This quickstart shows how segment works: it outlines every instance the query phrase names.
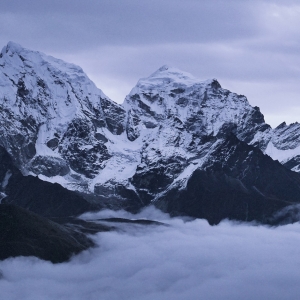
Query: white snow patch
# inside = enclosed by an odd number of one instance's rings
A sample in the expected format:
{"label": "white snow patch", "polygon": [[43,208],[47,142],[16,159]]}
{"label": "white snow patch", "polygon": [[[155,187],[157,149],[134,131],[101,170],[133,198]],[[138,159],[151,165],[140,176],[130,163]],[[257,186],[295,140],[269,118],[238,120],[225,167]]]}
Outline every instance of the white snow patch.
{"label": "white snow patch", "polygon": [[300,146],[299,146],[294,149],[281,150],[276,148],[273,144],[272,141],[270,141],[267,146],[265,153],[266,154],[272,158],[273,160],[277,160],[282,163],[283,163],[294,157],[298,155],[300,155]]}
{"label": "white snow patch", "polygon": [[5,194],[6,193],[0,192],[0,205],[2,202],[2,200],[6,197],[8,196]]}
{"label": "white snow patch", "polygon": [[11,176],[12,176],[12,173],[9,169],[6,173],[1,185],[2,185],[2,188],[6,188],[7,185]]}
{"label": "white snow patch", "polygon": [[108,141],[106,144],[108,150],[112,157],[105,162],[105,166],[94,179],[91,180],[89,186],[89,190],[93,192],[95,184],[99,183],[104,184],[109,181],[118,182],[120,183],[125,182],[135,174],[137,167],[141,160],[140,153],[142,145],[139,141],[135,142],[130,142],[127,138],[126,133],[121,133],[123,134],[117,136],[112,134],[110,131],[105,128],[101,128],[103,129],[98,129],[98,132],[103,134],[107,137]]}
{"label": "white snow patch", "polygon": [[56,176],[48,177],[44,175],[40,174],[39,173],[38,178],[44,181],[46,181],[50,183],[57,183],[63,186],[63,187],[67,187],[67,185],[71,182],[68,180],[64,177],[58,175]]}
{"label": "white snow patch", "polygon": [[83,145],[78,148],[81,150],[88,150],[93,148],[93,145]]}

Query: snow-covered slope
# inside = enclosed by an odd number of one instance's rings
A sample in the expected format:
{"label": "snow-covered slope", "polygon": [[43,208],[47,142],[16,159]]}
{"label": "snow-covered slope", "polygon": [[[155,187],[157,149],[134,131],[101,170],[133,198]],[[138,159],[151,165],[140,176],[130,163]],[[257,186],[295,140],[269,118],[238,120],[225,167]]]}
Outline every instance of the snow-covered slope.
{"label": "snow-covered slope", "polygon": [[170,156],[172,156],[173,146],[177,145],[185,152],[192,149],[193,139],[205,136],[215,136],[219,134],[232,132],[242,141],[257,147],[270,157],[296,172],[300,172],[300,124],[295,123],[288,126],[284,123],[273,129],[266,123],[258,107],[252,107],[245,96],[239,95],[222,88],[216,79],[202,81],[185,72],[167,66],[163,66],[149,77],[141,80],[125,99],[124,106],[128,113],[128,120],[126,128],[129,140],[133,140],[154,128],[161,127],[155,140],[159,140],[163,153],[169,148]]}
{"label": "snow-covered slope", "polygon": [[[45,179],[62,183],[72,189],[72,184],[80,184],[80,189],[84,189],[84,185],[88,185],[90,179],[95,178],[104,167],[111,157],[119,155],[118,150],[114,146],[114,136],[122,134],[125,121],[125,112],[122,107],[112,101],[99,90],[79,67],[40,53],[23,48],[17,44],[11,42],[1,50],[0,59],[0,144],[6,148],[24,174],[36,174]],[[123,149],[120,155],[124,156]]]}
{"label": "snow-covered slope", "polygon": [[264,132],[258,132],[250,143],[260,148],[265,154],[269,155],[272,159],[277,160],[285,166],[290,169],[296,172],[300,172],[300,124],[296,122],[288,125],[284,122],[274,129],[269,129]]}
{"label": "snow-covered slope", "polygon": [[174,118],[189,132],[199,135],[217,135],[220,130],[225,124],[242,140],[249,142],[257,131],[264,131],[271,126],[265,124],[263,116],[260,112],[258,107],[251,107],[245,96],[238,95],[222,88],[216,79],[202,81],[194,77],[190,74],[167,66],[163,66],[149,77],[144,79],[141,79],[126,98],[124,106],[129,112],[129,123],[127,127],[127,131],[130,139],[133,140],[138,136],[143,128],[154,128],[164,120],[170,118]]}

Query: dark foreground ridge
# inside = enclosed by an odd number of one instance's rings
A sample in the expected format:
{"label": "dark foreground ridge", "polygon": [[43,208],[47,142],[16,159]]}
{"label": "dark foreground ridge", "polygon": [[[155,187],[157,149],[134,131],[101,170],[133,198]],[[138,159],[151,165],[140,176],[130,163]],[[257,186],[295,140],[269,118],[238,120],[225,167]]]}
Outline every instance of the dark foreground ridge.
{"label": "dark foreground ridge", "polygon": [[2,260],[10,257],[23,256],[35,256],[41,259],[50,261],[53,263],[58,263],[68,261],[72,255],[80,252],[94,246],[93,241],[82,233],[63,225],[58,224],[29,211],[13,205],[2,204],[0,207],[0,259]]}
{"label": "dark foreground ridge", "polygon": [[34,256],[44,260],[50,261],[53,263],[60,263],[68,261],[74,255],[91,247],[96,246],[93,241],[87,234],[92,234],[114,230],[118,230],[118,227],[106,223],[123,223],[146,226],[151,225],[159,226],[167,224],[150,220],[132,220],[121,218],[116,218],[100,219],[92,221],[87,221],[72,217],[66,217],[54,218],[50,220],[15,205],[5,204],[0,204],[0,261],[11,257],[24,256]]}

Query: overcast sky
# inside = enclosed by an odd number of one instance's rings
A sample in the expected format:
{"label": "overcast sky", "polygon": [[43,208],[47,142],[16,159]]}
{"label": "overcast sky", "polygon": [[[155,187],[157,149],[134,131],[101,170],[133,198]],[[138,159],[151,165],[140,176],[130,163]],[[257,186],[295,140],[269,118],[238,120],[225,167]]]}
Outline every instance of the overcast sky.
{"label": "overcast sky", "polygon": [[267,122],[275,127],[284,120],[288,123],[300,121],[300,29],[300,2],[296,0],[273,1],[249,0],[123,0],[47,0],[11,0],[0,2],[0,43],[2,47],[9,41],[17,42],[27,48],[38,50],[81,66],[89,76],[104,93],[120,104],[139,78],[148,76],[161,66],[167,64],[191,73],[200,79],[217,78],[222,86],[234,92],[246,95],[250,103],[260,107]]}

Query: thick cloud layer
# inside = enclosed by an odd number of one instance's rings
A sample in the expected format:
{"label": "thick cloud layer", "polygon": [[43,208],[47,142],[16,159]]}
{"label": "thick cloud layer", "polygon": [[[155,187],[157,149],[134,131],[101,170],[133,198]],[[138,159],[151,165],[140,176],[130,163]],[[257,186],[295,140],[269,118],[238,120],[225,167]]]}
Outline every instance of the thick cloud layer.
{"label": "thick cloud layer", "polygon": [[[0,281],[1,299],[110,299],[148,299],[232,299],[299,299],[300,258],[299,254],[300,232],[300,225],[296,224],[273,228],[243,224],[237,224],[226,221],[217,226],[211,227],[204,220],[185,221],[178,219],[173,219],[153,209],[147,209],[138,217],[154,218],[169,224],[169,226],[145,226],[120,225],[122,230],[117,232],[99,233],[96,238],[99,247],[85,252],[73,258],[71,262],[55,265],[32,258],[22,258],[10,259],[0,263],[3,277]],[[112,216],[133,217],[124,212],[116,213],[107,211],[96,215],[87,215],[86,218],[108,217]]]}
{"label": "thick cloud layer", "polygon": [[10,39],[26,47],[39,50],[80,65],[104,92],[114,100],[121,103],[139,78],[147,76],[164,64],[169,64],[191,73],[203,80],[210,78],[217,78],[223,87],[247,96],[251,104],[259,106],[266,117],[266,121],[275,126],[284,121],[288,123],[297,121],[300,112],[299,95],[300,60],[299,56],[300,40],[300,6],[298,0],[230,0],[226,1],[220,0],[155,0],[151,1],[129,0],[120,1],[104,0],[99,1],[67,0],[30,0],[32,1],[13,0],[0,2],[0,45],[5,45]]}

